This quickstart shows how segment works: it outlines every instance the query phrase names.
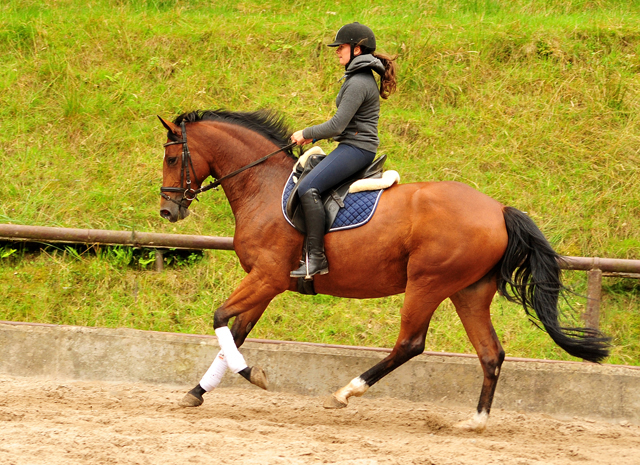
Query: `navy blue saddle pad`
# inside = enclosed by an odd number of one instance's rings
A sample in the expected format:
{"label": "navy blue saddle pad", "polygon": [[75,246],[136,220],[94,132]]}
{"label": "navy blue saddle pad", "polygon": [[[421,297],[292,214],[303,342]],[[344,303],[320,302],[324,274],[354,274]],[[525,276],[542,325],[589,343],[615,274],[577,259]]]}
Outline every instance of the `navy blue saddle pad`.
{"label": "navy blue saddle pad", "polygon": [[[349,193],[344,200],[345,207],[340,209],[333,224],[329,230],[330,232],[355,228],[366,224],[372,217],[377,207],[382,191],[383,190],[376,190],[353,193]],[[286,205],[289,197],[295,185],[293,181],[293,172],[286,183],[283,191],[282,200],[282,211],[286,220],[293,226],[291,220],[287,217],[286,210]]]}

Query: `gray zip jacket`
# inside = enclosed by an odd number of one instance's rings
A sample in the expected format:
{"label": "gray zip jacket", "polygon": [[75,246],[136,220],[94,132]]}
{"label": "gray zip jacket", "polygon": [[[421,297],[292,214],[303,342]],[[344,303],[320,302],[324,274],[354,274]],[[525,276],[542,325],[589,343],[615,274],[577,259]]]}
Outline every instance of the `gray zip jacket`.
{"label": "gray zip jacket", "polygon": [[308,139],[324,139],[333,138],[336,142],[345,143],[375,153],[379,145],[378,130],[378,123],[380,106],[378,85],[373,75],[372,70],[383,76],[385,69],[381,61],[370,54],[356,56],[348,66],[344,78],[345,80],[337,96],[336,101],[337,110],[334,116],[327,122],[303,129],[303,138]]}

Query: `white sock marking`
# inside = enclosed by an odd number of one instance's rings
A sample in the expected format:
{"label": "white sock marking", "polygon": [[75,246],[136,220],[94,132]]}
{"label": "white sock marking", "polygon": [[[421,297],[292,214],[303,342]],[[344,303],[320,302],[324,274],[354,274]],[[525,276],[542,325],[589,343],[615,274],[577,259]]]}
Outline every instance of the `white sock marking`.
{"label": "white sock marking", "polygon": [[358,377],[352,380],[349,384],[339,390],[334,394],[337,399],[345,403],[348,403],[348,398],[352,396],[360,397],[367,391],[369,387],[364,380]]}

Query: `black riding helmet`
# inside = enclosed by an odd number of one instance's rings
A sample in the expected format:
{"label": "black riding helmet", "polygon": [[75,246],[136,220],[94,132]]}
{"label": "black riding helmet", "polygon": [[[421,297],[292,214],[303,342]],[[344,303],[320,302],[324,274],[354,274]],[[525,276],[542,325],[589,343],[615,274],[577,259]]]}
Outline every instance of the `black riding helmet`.
{"label": "black riding helmet", "polygon": [[343,44],[350,44],[353,46],[358,45],[370,52],[376,51],[376,40],[373,31],[368,27],[357,22],[344,25],[337,33],[334,42],[328,45],[330,47],[336,47]]}
{"label": "black riding helmet", "polygon": [[330,47],[337,47],[343,44],[350,44],[351,54],[350,63],[354,57],[354,50],[355,46],[360,46],[363,53],[372,53],[376,48],[376,40],[373,31],[368,27],[355,21],[340,28],[335,37],[334,42],[327,45]]}

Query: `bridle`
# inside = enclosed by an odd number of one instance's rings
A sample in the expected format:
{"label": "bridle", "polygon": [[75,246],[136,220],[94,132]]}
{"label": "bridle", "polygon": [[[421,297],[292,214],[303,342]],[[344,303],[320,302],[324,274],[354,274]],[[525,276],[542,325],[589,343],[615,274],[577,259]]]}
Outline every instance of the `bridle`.
{"label": "bridle", "polygon": [[[197,199],[197,193],[191,186],[190,173],[192,169],[195,174],[195,171],[187,143],[186,129],[184,121],[181,122],[182,139],[178,141],[174,141],[163,144],[165,148],[172,145],[182,144],[182,153],[181,172],[180,177],[181,187],[168,187],[162,186],[160,189],[161,195],[164,199],[175,203],[182,207],[186,207],[183,203],[185,200],[189,202]],[[178,202],[165,193],[167,192],[176,193],[182,193],[182,198]],[[185,187],[182,187],[184,183]]]}
{"label": "bridle", "polygon": [[[191,179],[190,174],[191,170],[195,171],[187,142],[187,135],[184,119],[181,123],[182,139],[178,141],[174,141],[163,144],[165,148],[172,145],[182,144],[182,158],[180,179],[181,187],[168,187],[162,186],[160,189],[160,194],[164,199],[172,202],[181,207],[188,208],[184,203],[185,201],[190,202],[194,200],[198,200],[197,195],[208,190],[217,188],[223,180],[230,178],[244,171],[265,161],[269,158],[279,153],[290,149],[297,144],[294,142],[251,163],[222,177],[207,185],[196,189],[191,188]],[[182,198],[178,202],[165,193],[178,193],[182,194]]]}

